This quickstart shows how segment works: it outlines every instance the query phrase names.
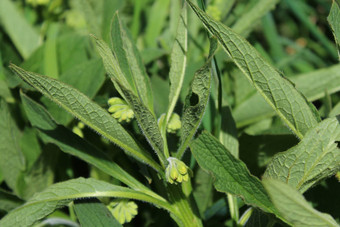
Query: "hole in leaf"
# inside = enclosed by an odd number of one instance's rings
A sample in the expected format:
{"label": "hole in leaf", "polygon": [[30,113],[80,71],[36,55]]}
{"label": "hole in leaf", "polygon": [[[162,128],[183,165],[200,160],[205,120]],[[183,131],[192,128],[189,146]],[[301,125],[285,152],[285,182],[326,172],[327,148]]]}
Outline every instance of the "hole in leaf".
{"label": "hole in leaf", "polygon": [[191,97],[190,98],[190,106],[194,106],[198,104],[199,100],[199,96],[195,93],[192,93]]}

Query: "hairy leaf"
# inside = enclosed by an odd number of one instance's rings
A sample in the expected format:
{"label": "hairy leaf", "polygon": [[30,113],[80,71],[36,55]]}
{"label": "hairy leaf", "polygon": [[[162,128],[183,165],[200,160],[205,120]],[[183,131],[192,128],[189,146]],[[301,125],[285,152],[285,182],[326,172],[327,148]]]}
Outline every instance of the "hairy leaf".
{"label": "hairy leaf", "polygon": [[86,96],[75,89],[59,81],[50,78],[26,71],[12,64],[11,69],[19,76],[46,96],[59,105],[78,118],[87,125],[122,148],[129,154],[141,161],[144,162],[159,171],[158,165],[146,151],[142,150],[131,136],[108,112],[92,101]]}
{"label": "hairy leaf", "polygon": [[212,33],[218,40],[226,52],[263,97],[287,125],[298,137],[302,138],[308,129],[316,125],[318,121],[315,110],[311,109],[310,105],[300,93],[294,88],[293,84],[286,79],[263,59],[257,51],[243,38],[221,23],[213,20],[197,7],[189,0],[186,0],[206,27],[208,31]]}
{"label": "hairy leaf", "polygon": [[285,219],[293,226],[301,227],[318,226],[332,226],[336,227],[339,226],[333,218],[329,215],[318,211],[313,208],[304,198],[301,194],[292,187],[280,181],[275,180],[271,179],[267,179],[262,181],[266,189],[269,194],[272,201],[278,210]]}
{"label": "hairy leaf", "polygon": [[251,175],[243,162],[236,158],[214,137],[205,131],[195,140],[191,143],[190,148],[198,163],[201,167],[212,174],[215,179],[214,186],[219,191],[236,195],[242,197],[246,203],[256,206],[269,213],[275,213],[276,211],[259,179]]}
{"label": "hairy leaf", "polygon": [[178,150],[177,156],[180,158],[188,146],[191,140],[199,126],[205,111],[209,98],[211,84],[211,80],[210,61],[208,60],[206,64],[200,69],[196,72],[190,88],[189,94],[187,95],[183,109],[182,121],[181,136],[180,135],[181,144]]}
{"label": "hairy leaf", "polygon": [[[161,200],[165,200],[139,182],[108,157],[104,152],[73,133],[68,129],[61,125],[57,125],[46,110],[46,109],[31,99],[27,95],[22,94],[24,102],[24,107],[27,113],[29,112],[29,120],[31,121],[40,118],[39,124],[37,126],[40,130],[40,135],[44,142],[48,143],[52,143],[58,146],[65,153],[75,156],[96,167],[107,174],[119,180],[128,186],[136,190],[137,190]],[[45,125],[49,125],[46,129]]]}
{"label": "hairy leaf", "polygon": [[299,144],[285,152],[280,153],[275,156],[269,164],[263,177],[268,178],[277,179],[288,184],[302,192],[304,192],[319,181],[334,174],[340,170],[340,151],[337,144],[340,139],[340,128],[339,119],[335,118],[331,118],[323,121],[314,128],[310,130]]}
{"label": "hairy leaf", "polygon": [[153,98],[151,86],[150,82],[138,50],[133,41],[131,35],[128,30],[119,17],[117,11],[113,18],[111,26],[111,41],[112,47],[114,54],[125,77],[131,78],[136,88],[138,96],[140,97],[144,105],[148,107],[150,111],[153,111]]}
{"label": "hairy leaf", "polygon": [[23,205],[12,211],[10,213],[0,220],[0,226],[6,227],[17,226],[29,226],[51,213],[56,209],[67,205],[70,201],[83,198],[104,197],[113,197],[135,199],[155,204],[170,211],[173,209],[168,203],[159,201],[143,193],[129,189],[129,188],[113,185],[99,180],[79,178],[55,184],[51,186],[44,191],[40,193],[35,194],[35,196]]}

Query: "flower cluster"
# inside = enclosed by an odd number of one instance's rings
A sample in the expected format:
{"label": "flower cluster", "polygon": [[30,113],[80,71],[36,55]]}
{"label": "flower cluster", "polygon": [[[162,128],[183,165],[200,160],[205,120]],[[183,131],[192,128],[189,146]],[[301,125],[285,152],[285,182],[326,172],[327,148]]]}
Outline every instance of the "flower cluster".
{"label": "flower cluster", "polygon": [[107,206],[107,207],[115,218],[116,219],[122,224],[130,222],[138,213],[138,207],[136,203],[127,199],[116,199]]}
{"label": "flower cluster", "polygon": [[185,163],[178,159],[176,158],[170,157],[166,160],[168,160],[168,165],[166,169],[166,178],[169,183],[173,184],[182,183],[183,181],[186,182],[188,181],[190,176],[192,175],[191,171],[188,166],[185,165]]}
{"label": "flower cluster", "polygon": [[134,113],[133,111],[126,102],[122,99],[117,97],[113,97],[108,100],[109,107],[108,111],[113,114],[111,115],[120,122],[124,121],[129,122],[134,118]]}
{"label": "flower cluster", "polygon": [[175,113],[173,113],[170,118],[169,121],[168,125],[167,126],[167,132],[170,133],[177,133],[175,132],[181,128],[181,121],[179,115]]}

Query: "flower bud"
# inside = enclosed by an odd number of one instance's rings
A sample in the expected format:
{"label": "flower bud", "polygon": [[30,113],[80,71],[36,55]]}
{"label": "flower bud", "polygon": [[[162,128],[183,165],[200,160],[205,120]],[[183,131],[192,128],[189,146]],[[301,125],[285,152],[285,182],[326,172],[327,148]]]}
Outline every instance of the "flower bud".
{"label": "flower bud", "polygon": [[175,132],[181,128],[181,121],[179,115],[175,113],[173,113],[170,118],[169,121],[168,125],[167,126],[167,132],[170,133],[177,133]]}
{"label": "flower bud", "polygon": [[138,213],[138,207],[136,203],[127,199],[116,199],[107,206],[107,207],[115,218],[122,224],[130,222]]}
{"label": "flower bud", "polygon": [[191,171],[185,164],[185,163],[180,160],[176,158],[171,157],[167,159],[168,161],[168,165],[166,169],[166,178],[169,183],[173,184],[182,183],[183,181],[186,182],[189,180],[189,176],[191,175]]}
{"label": "flower bud", "polygon": [[117,97],[113,97],[108,100],[108,104],[111,106],[108,109],[109,112],[113,114],[111,115],[120,122],[124,121],[126,122],[130,122],[134,117],[134,112],[124,100]]}

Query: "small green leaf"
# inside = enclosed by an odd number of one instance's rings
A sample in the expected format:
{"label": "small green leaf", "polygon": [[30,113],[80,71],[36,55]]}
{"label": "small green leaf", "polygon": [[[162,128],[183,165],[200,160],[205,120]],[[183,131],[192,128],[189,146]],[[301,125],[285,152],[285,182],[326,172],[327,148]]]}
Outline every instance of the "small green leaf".
{"label": "small green leaf", "polygon": [[327,18],[328,21],[332,29],[333,34],[334,36],[335,42],[337,46],[339,59],[340,61],[340,5],[339,1],[333,1],[331,9],[328,17]]}
{"label": "small green leaf", "polygon": [[206,64],[200,69],[196,72],[190,88],[189,94],[187,95],[183,109],[182,122],[182,127],[180,131],[181,135],[180,137],[181,143],[180,147],[178,148],[177,157],[181,158],[189,144],[191,140],[199,126],[204,114],[209,98],[211,83],[210,57]]}
{"label": "small green leaf", "polygon": [[108,112],[92,101],[86,96],[75,89],[59,81],[50,78],[26,71],[12,64],[10,67],[17,75],[34,87],[46,96],[59,105],[78,118],[87,125],[111,141],[119,146],[129,154],[141,161],[144,162],[157,170],[161,170],[159,166],[152,158],[150,154],[140,148],[139,146],[131,136]]}
{"label": "small green leaf", "polygon": [[141,192],[135,191],[128,188],[114,185],[101,181],[89,178],[89,179],[79,178],[55,184],[46,189],[45,191],[38,193],[23,205],[12,211],[10,213],[0,220],[0,226],[4,227],[21,226],[29,226],[61,207],[66,206],[70,201],[83,198],[106,197],[113,197],[135,199],[155,204],[160,207],[172,212],[173,210],[169,203],[160,201]]}
{"label": "small green leaf", "polygon": [[187,46],[187,40],[188,36],[187,31],[187,8],[185,2],[178,22],[177,33],[174,43],[171,55],[171,64],[169,76],[170,80],[169,104],[166,116],[166,123],[168,123],[177,102],[182,86],[184,80],[186,64],[186,56],[188,47]]}
{"label": "small green leaf", "polygon": [[198,163],[201,167],[212,174],[215,179],[214,186],[219,191],[236,195],[242,197],[246,203],[256,206],[267,212],[276,214],[276,211],[259,179],[251,175],[245,164],[241,160],[237,159],[215,138],[207,132],[205,131],[195,140],[191,143],[190,148]]}
{"label": "small green leaf", "polygon": [[74,203],[74,208],[79,221],[82,227],[94,227],[92,226],[101,227],[111,226],[114,227],[122,227],[122,226],[113,216],[107,207],[97,199],[87,199],[83,200],[76,200]]}
{"label": "small green leaf", "polygon": [[137,91],[136,95],[141,98],[144,105],[148,107],[150,111],[153,111],[153,98],[151,86],[149,79],[144,66],[139,52],[132,39],[131,35],[126,27],[120,19],[117,11],[114,15],[113,20],[111,26],[111,43],[114,54],[121,70],[125,77],[130,78],[129,80],[135,85]]}
{"label": "small green leaf", "polygon": [[334,174],[340,170],[340,151],[337,144],[340,139],[340,128],[339,119],[335,118],[330,118],[321,122],[314,128],[307,132],[305,136],[299,144],[292,148],[282,153],[276,155],[269,164],[263,177],[268,178],[277,179],[288,184],[297,189],[301,192],[305,192],[309,188],[321,180]]}
{"label": "small green leaf", "polygon": [[264,60],[256,50],[243,38],[221,23],[213,20],[197,7],[189,0],[187,1],[193,10],[206,27],[208,31],[212,33],[218,40],[226,52],[263,97],[276,112],[285,123],[298,137],[302,138],[308,129],[316,125],[318,121],[318,119],[306,100],[294,87],[291,83],[287,80],[277,71]]}
{"label": "small green leaf", "polygon": [[17,126],[14,120],[11,116],[8,106],[2,98],[0,101],[0,155],[0,168],[3,176],[8,186],[12,189],[18,194],[18,181],[20,174],[24,171],[26,167],[25,162],[25,158],[20,146],[20,139],[22,135]]}
{"label": "small green leaf", "polygon": [[38,33],[34,29],[28,22],[20,11],[16,7],[13,1],[7,0],[0,0],[0,21],[9,36],[24,59],[28,58],[33,52],[40,44],[40,38]]}
{"label": "small green leaf", "polygon": [[333,218],[328,214],[322,213],[316,210],[308,203],[301,194],[292,187],[280,181],[275,180],[271,179],[263,180],[263,184],[269,194],[272,201],[283,217],[293,226],[301,227],[318,226],[332,226],[337,227],[339,226]]}

